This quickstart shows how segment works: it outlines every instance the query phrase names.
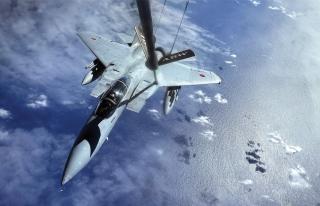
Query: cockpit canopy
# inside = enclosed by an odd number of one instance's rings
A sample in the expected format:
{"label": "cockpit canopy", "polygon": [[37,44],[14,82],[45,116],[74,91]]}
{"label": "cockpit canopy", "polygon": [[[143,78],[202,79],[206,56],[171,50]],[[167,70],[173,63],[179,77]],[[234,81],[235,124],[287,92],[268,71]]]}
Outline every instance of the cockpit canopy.
{"label": "cockpit canopy", "polygon": [[106,118],[111,116],[113,114],[120,104],[123,98],[126,94],[130,83],[130,79],[126,77],[123,77],[113,83],[109,89],[104,93],[100,96],[100,101],[95,112],[96,115]]}

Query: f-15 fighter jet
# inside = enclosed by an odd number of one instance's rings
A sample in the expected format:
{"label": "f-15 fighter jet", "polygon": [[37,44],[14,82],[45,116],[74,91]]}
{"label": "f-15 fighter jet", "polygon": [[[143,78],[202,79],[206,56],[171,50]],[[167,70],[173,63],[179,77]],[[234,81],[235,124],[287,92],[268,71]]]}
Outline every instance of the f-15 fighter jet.
{"label": "f-15 fighter jet", "polygon": [[126,109],[139,113],[148,99],[154,94],[159,87],[166,87],[164,106],[164,113],[167,114],[171,111],[178,97],[178,93],[181,87],[186,85],[215,84],[222,82],[220,78],[212,72],[192,67],[183,64],[178,61],[195,56],[194,52],[190,49],[176,53],[166,53],[164,49],[160,47],[155,47],[155,37],[153,33],[153,26],[149,0],[137,0],[137,4],[140,20],[140,24],[135,27],[135,35],[131,43],[118,43],[104,38],[96,34],[87,32],[79,33],[80,38],[97,58],[87,67],[90,71],[85,77],[82,83],[84,85],[88,84],[100,78],[91,95],[99,99],[98,105],[82,129],[79,136],[73,146],[66,163],[62,179],[62,185],[65,184],[87,165],[90,160],[95,156],[104,142],[108,139],[108,135],[122,113]]}

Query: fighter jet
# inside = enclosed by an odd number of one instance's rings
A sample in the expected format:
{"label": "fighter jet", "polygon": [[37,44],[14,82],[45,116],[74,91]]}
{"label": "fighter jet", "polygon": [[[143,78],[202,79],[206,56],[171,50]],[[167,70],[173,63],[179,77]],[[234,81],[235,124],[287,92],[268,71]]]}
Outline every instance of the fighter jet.
{"label": "fighter jet", "polygon": [[163,48],[155,46],[156,39],[153,33],[153,24],[149,0],[136,0],[140,19],[140,24],[134,28],[135,32],[132,42],[128,43],[109,40],[99,35],[89,32],[83,32],[78,34],[80,38],[91,51],[95,55],[96,59],[86,67],[90,70],[84,78],[82,84],[86,85],[98,79],[98,83],[92,91],[91,95],[99,99],[97,106],[82,129],[72,148],[66,163],[61,184],[64,185],[69,181],[86,166],[91,159],[95,156],[105,141],[108,141],[108,136],[121,114],[126,109],[139,113],[148,99],[156,92],[159,87],[166,87],[166,91],[164,101],[164,113],[168,115],[177,100],[179,91],[182,86],[190,85],[211,84],[217,84],[222,81],[215,73],[183,64],[180,60],[190,58],[195,56],[194,52],[190,49],[185,50],[177,53],[166,52]]}

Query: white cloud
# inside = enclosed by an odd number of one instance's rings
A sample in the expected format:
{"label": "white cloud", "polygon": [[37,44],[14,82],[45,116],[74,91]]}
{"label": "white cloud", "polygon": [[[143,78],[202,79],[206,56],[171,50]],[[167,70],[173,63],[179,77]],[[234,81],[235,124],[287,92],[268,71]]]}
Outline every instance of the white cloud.
{"label": "white cloud", "polygon": [[228,64],[233,64],[233,62],[229,60],[226,60],[225,63]]}
{"label": "white cloud", "polygon": [[[0,174],[0,185],[6,185],[0,191],[1,201],[2,205],[50,205],[53,201],[55,205],[63,205],[68,202],[78,205],[113,205],[115,201],[123,198],[123,194],[132,194],[138,198],[135,202],[146,202],[148,199],[138,196],[147,190],[152,192],[149,197],[160,202],[161,197],[156,196],[171,187],[165,185],[162,176],[165,166],[158,158],[165,155],[165,152],[155,139],[148,147],[142,146],[145,141],[138,138],[134,141],[126,141],[121,150],[117,149],[110,153],[113,149],[109,147],[109,155],[100,154],[95,156],[95,160],[66,186],[66,189],[59,194],[59,183],[68,154],[75,139],[75,135],[68,135],[51,133],[44,128],[7,130],[0,128],[0,142],[1,146],[0,155],[2,159]],[[109,194],[108,199],[105,199],[105,194]],[[32,188],[32,195],[30,195],[30,188]],[[147,205],[153,205],[149,201]],[[120,160],[126,161],[122,164]],[[157,176],[156,181],[153,177]],[[141,182],[144,184],[135,184]],[[127,202],[124,200],[120,203]],[[48,193],[48,189],[52,191]],[[16,198],[18,194],[20,198]]]}
{"label": "white cloud", "polygon": [[201,97],[197,97],[193,94],[189,94],[191,95],[187,96],[195,102],[202,104],[203,103],[203,99]]}
{"label": "white cloud", "polygon": [[302,148],[299,146],[288,145],[284,145],[286,153],[288,154],[292,154],[302,151]]}
{"label": "white cloud", "polygon": [[221,95],[223,94],[217,93],[214,97],[215,101],[216,101],[221,104],[227,104],[228,102],[228,100]]}
{"label": "white cloud", "polygon": [[204,103],[211,104],[212,100],[209,96],[205,95],[207,94],[205,93],[201,90],[197,90],[199,91],[194,92],[194,94],[190,94],[188,97],[193,100],[193,101],[201,104]]}
{"label": "white cloud", "polygon": [[212,141],[214,137],[218,136],[213,132],[215,131],[209,130],[204,130],[206,131],[202,131],[200,134],[204,137],[208,139],[210,141]]}
{"label": "white cloud", "polygon": [[0,140],[4,140],[8,138],[9,132],[4,130],[1,130],[0,128]]}
{"label": "white cloud", "polygon": [[229,55],[233,58],[237,58],[237,56],[238,55],[234,54]]}
{"label": "white cloud", "polygon": [[311,187],[311,184],[309,182],[309,178],[306,173],[306,171],[301,165],[297,165],[297,167],[295,168],[291,168],[289,171],[289,183],[292,187],[297,188],[307,188]]}
{"label": "white cloud", "polygon": [[240,184],[247,185],[252,185],[253,184],[253,180],[249,179],[246,179],[238,182],[242,183]]}
{"label": "white cloud", "polygon": [[274,200],[268,195],[262,195],[262,199],[263,198],[269,201],[274,202],[276,200]]}
{"label": "white cloud", "polygon": [[160,133],[158,132],[152,132],[152,135],[155,136],[159,136]]}
{"label": "white cloud", "polygon": [[7,119],[11,117],[11,112],[5,109],[1,108],[0,109],[0,118],[5,119]]}
{"label": "white cloud", "polygon": [[212,123],[210,118],[207,116],[198,116],[200,117],[193,118],[192,121],[199,124],[203,126],[213,126],[213,123]]}
{"label": "white cloud", "polygon": [[292,11],[288,11],[284,6],[280,5],[278,6],[268,6],[268,9],[275,11],[278,11],[290,18],[292,19],[296,19],[298,16],[302,16],[303,14],[299,12]]}
{"label": "white cloud", "polygon": [[161,117],[161,115],[159,111],[155,109],[149,109],[148,111],[152,118],[152,119],[157,120],[159,120]]}
{"label": "white cloud", "polygon": [[204,102],[208,104],[211,104],[212,100],[210,97],[206,96],[204,98]]}
{"label": "white cloud", "polygon": [[271,10],[277,10],[275,11],[280,10],[282,9],[279,7],[273,6],[269,6],[267,7]]}
{"label": "white cloud", "polygon": [[256,7],[260,5],[261,3],[261,1],[259,0],[249,0],[249,2],[250,2]]}
{"label": "white cloud", "polygon": [[269,140],[270,142],[278,144],[279,143],[284,144],[284,142],[279,132],[277,131],[272,132],[268,133],[268,136],[270,136]]}
{"label": "white cloud", "polygon": [[[1,166],[0,177],[0,185],[7,185],[1,189],[0,193],[2,197],[1,203],[6,205],[10,204],[17,205],[39,205],[41,197],[48,185],[56,185],[59,177],[56,171],[62,169],[63,162],[66,157],[66,150],[71,146],[72,136],[63,135],[57,134],[53,135],[43,128],[25,130],[21,129],[7,130],[0,128],[0,142],[2,146],[0,152],[3,161]],[[30,197],[30,188],[37,188],[32,190],[32,194]],[[52,199],[54,196],[47,195],[47,197]],[[19,194],[19,198],[15,198],[17,194]],[[39,181],[40,178],[44,181]]]}
{"label": "white cloud", "polygon": [[71,105],[75,104],[74,103],[73,101],[69,100],[63,100],[61,103],[61,104],[66,106]]}
{"label": "white cloud", "polygon": [[[177,44],[175,50],[180,50],[186,48],[186,46],[193,48],[198,55],[197,56],[203,55],[200,60],[201,62],[206,59],[208,59],[208,53],[219,53],[222,55],[226,55],[230,49],[226,44],[226,43],[216,38],[216,36],[210,32],[203,28],[193,23],[192,18],[186,17],[183,23]],[[173,38],[177,30],[178,25],[178,21],[172,21],[175,19],[180,19],[182,11],[180,7],[172,7],[170,6],[165,9],[165,13],[162,18],[160,24],[159,28],[157,32],[157,41],[165,48],[171,48]],[[162,7],[162,1],[153,1],[155,8],[159,8],[155,11],[159,12]],[[157,16],[157,13],[154,14]]]}
{"label": "white cloud", "polygon": [[160,148],[156,148],[155,151],[156,154],[160,156],[163,155],[164,151],[164,150]]}
{"label": "white cloud", "polygon": [[202,97],[206,95],[202,90],[199,90],[194,93]]}
{"label": "white cloud", "polygon": [[285,141],[282,137],[278,131],[276,131],[268,133],[269,139],[270,142],[276,144],[280,144],[284,149],[286,153],[287,154],[289,155],[294,154],[303,150],[302,149],[300,146],[296,146],[290,145],[287,143]]}
{"label": "white cloud", "polygon": [[38,96],[34,95],[29,96],[29,100],[27,101],[30,103],[27,103],[27,107],[31,108],[36,109],[47,107],[48,107],[48,99],[46,95],[42,94]]}
{"label": "white cloud", "polygon": [[82,100],[78,103],[81,105],[83,105],[87,104],[86,100]]}

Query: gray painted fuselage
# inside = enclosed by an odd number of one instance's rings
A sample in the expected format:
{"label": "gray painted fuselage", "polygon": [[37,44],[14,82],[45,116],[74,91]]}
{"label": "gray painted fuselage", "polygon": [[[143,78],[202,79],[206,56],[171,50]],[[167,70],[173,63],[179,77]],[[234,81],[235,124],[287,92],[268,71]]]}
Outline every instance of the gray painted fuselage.
{"label": "gray painted fuselage", "polygon": [[[105,118],[97,116],[94,111],[81,131],[79,136],[75,142],[71,151],[68,158],[64,171],[62,180],[62,184],[65,184],[84,168],[88,163],[96,154],[99,150],[104,142],[108,140],[108,136],[118,119],[126,107],[129,102],[132,101],[133,95],[140,82],[149,79],[153,79],[153,72],[146,68],[144,61],[144,56],[141,48],[138,43],[137,43],[129,47],[131,55],[122,61],[128,63],[124,66],[125,72],[123,76],[128,78],[131,80],[126,93],[120,104],[116,109],[112,115]],[[148,88],[152,96],[159,86],[150,84],[150,88]],[[112,68],[106,68],[111,70]]]}

